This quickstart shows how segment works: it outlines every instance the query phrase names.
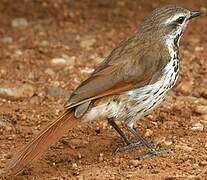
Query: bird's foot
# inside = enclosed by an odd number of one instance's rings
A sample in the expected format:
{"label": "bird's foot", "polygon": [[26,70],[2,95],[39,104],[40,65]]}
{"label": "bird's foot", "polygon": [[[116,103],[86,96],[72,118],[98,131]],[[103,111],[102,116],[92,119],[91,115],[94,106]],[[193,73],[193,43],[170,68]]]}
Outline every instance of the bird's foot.
{"label": "bird's foot", "polygon": [[123,152],[133,148],[135,148],[143,146],[141,142],[139,141],[135,141],[133,142],[133,141],[128,144],[124,146],[118,147],[114,149],[113,148],[113,153]]}
{"label": "bird's foot", "polygon": [[141,156],[136,157],[135,159],[140,160],[145,160],[154,156],[164,156],[170,153],[172,151],[168,150],[162,150],[150,149],[149,152]]}

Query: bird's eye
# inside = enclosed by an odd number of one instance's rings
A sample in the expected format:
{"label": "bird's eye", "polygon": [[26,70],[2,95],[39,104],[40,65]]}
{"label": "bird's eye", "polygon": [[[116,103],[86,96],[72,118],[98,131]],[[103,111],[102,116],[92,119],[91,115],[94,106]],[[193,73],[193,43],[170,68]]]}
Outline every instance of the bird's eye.
{"label": "bird's eye", "polygon": [[186,17],[179,17],[176,21],[177,23],[182,24],[184,22],[185,18]]}

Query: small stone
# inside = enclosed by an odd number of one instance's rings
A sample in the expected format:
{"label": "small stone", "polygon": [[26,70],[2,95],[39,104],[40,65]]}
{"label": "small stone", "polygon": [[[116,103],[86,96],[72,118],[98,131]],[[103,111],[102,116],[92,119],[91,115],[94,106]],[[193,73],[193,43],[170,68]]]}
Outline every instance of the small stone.
{"label": "small stone", "polygon": [[35,80],[35,76],[33,72],[30,72],[28,75],[28,79],[33,80]]}
{"label": "small stone", "polygon": [[172,145],[172,141],[168,140],[165,140],[164,143],[167,147],[168,146]]}
{"label": "small stone", "polygon": [[87,50],[88,50],[95,44],[96,40],[97,39],[91,38],[86,38],[86,39],[81,41],[80,44],[81,47],[86,49]]}
{"label": "small stone", "polygon": [[182,94],[187,95],[191,94],[193,85],[193,83],[190,79],[189,82],[187,79],[186,81],[182,81],[178,86],[177,88]]}
{"label": "small stone", "polygon": [[6,70],[4,69],[0,69],[0,74],[5,75],[6,74]]}
{"label": "small stone", "polygon": [[165,128],[166,129],[174,129],[178,127],[179,127],[179,123],[174,121],[165,121],[163,124],[163,125]]}
{"label": "small stone", "polygon": [[75,163],[73,163],[72,166],[73,169],[77,169],[78,165]]}
{"label": "small stone", "polygon": [[19,99],[31,97],[33,96],[35,92],[35,88],[32,85],[28,84],[23,84],[22,86],[14,87],[15,88],[5,87],[0,87],[0,96],[1,98],[10,99]]}
{"label": "small stone", "polygon": [[82,157],[82,156],[79,152],[78,157],[80,160]]}
{"label": "small stone", "polygon": [[101,130],[100,131],[100,127],[97,127],[95,130],[96,133],[99,134],[100,134]]}
{"label": "small stone", "polygon": [[46,68],[44,72],[50,76],[53,77],[55,76],[55,72],[50,68],[47,68],[47,70]]}
{"label": "small stone", "polygon": [[40,45],[46,47],[49,45],[49,42],[45,40],[44,39],[41,43],[40,41]]}
{"label": "small stone", "polygon": [[195,107],[195,112],[196,112],[203,115],[207,114],[207,105],[200,105]]}
{"label": "small stone", "polygon": [[103,155],[103,153],[100,153],[99,157],[99,161],[102,162],[104,160]]}
{"label": "small stone", "polygon": [[193,149],[193,148],[188,146],[187,144],[181,143],[182,144],[175,145],[176,150],[177,149],[181,149],[185,151],[192,151]]}
{"label": "small stone", "polygon": [[200,46],[196,46],[195,49],[195,51],[199,52],[204,50],[204,47]]}
{"label": "small stone", "polygon": [[[21,50],[17,50],[13,53],[16,54],[14,55],[18,57],[23,55],[23,52]],[[23,68],[22,64],[19,64],[18,67],[19,69],[23,69]]]}
{"label": "small stone", "polygon": [[79,175],[80,176],[75,177],[78,179],[76,180],[84,180],[84,178],[83,177]]}
{"label": "small stone", "polygon": [[11,159],[12,157],[12,155],[11,154],[7,154],[3,157],[6,159]]}
{"label": "small stone", "polygon": [[14,40],[10,37],[2,37],[4,38],[0,39],[1,42],[7,44],[11,44],[13,41]]}
{"label": "small stone", "polygon": [[74,56],[69,56],[65,54],[62,55],[62,56],[66,61],[66,65],[69,67],[73,67],[74,66],[76,61],[76,57]]}
{"label": "small stone", "polygon": [[203,131],[204,127],[204,125],[200,123],[194,123],[192,126],[191,130],[196,131]]}
{"label": "small stone", "polygon": [[12,131],[12,127],[8,126],[7,127],[6,125],[5,130],[8,132]]}
{"label": "small stone", "polygon": [[39,101],[38,96],[33,96],[32,98],[31,96],[30,102],[31,104],[35,104],[35,105],[39,104]]}
{"label": "small stone", "polygon": [[53,65],[64,66],[66,64],[66,60],[62,58],[53,58],[51,61],[51,62]]}
{"label": "small stone", "polygon": [[114,162],[117,164],[120,164],[120,159],[119,158],[115,158]]}
{"label": "small stone", "polygon": [[145,137],[149,137],[152,136],[153,132],[152,130],[148,129],[146,129],[145,136]]}
{"label": "small stone", "polygon": [[206,166],[207,165],[207,161],[202,161],[198,164],[201,166]]}
{"label": "small stone", "polygon": [[14,19],[13,19],[11,23],[12,27],[17,28],[24,28],[28,26],[28,22],[26,18],[16,18]]}
{"label": "small stone", "polygon": [[199,176],[195,175],[189,175],[185,177],[187,178],[185,179],[190,180],[201,180]]}
{"label": "small stone", "polygon": [[82,68],[81,73],[86,74],[90,74],[95,70],[92,68],[87,67],[83,69]]}
{"label": "small stone", "polygon": [[76,147],[74,148],[78,148],[85,147],[88,143],[88,141],[81,139],[71,139],[70,142],[71,146]]}
{"label": "small stone", "polygon": [[100,124],[102,124],[102,128],[105,129],[107,129],[109,126],[107,121],[104,121]]}
{"label": "small stone", "polygon": [[138,167],[141,163],[141,161],[137,160],[131,160],[130,163],[132,165],[135,167]]}
{"label": "small stone", "polygon": [[207,8],[206,7],[202,7],[200,8],[201,12],[206,13],[207,13]]}
{"label": "small stone", "polygon": [[51,61],[52,64],[54,65],[63,66],[67,66],[71,68],[75,65],[76,59],[76,57],[74,56],[69,56],[65,54],[63,54],[61,58],[53,58]]}

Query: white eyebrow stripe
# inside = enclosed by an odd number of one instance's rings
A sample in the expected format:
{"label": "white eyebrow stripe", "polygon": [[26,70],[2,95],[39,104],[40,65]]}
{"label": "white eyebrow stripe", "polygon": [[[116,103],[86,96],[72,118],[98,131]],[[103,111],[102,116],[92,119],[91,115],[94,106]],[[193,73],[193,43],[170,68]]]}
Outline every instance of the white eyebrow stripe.
{"label": "white eyebrow stripe", "polygon": [[173,16],[172,17],[167,19],[163,24],[168,24],[176,20],[180,17],[183,17],[184,15],[185,14],[180,13],[178,14],[177,14]]}

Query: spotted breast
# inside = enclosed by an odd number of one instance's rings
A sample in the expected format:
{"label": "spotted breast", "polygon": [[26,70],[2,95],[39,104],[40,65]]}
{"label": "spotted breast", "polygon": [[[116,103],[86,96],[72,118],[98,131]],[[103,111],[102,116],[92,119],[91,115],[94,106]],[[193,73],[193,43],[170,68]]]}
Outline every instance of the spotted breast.
{"label": "spotted breast", "polygon": [[[116,96],[116,95],[110,98],[106,97],[106,99],[103,98],[100,102],[89,111],[83,117],[84,121],[89,121],[94,120],[97,118],[113,118],[125,121],[128,126],[133,126],[134,122],[138,120],[144,116],[148,114],[163,101],[165,97],[167,92],[174,86],[178,78],[179,70],[179,66],[178,49],[173,42],[172,44],[168,44],[169,51],[170,53],[171,59],[167,65],[163,68],[161,77],[153,84],[150,84],[143,87],[131,90]],[[173,48],[173,51],[170,50]]]}

